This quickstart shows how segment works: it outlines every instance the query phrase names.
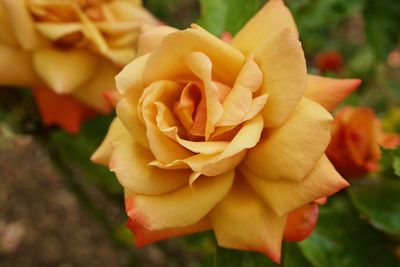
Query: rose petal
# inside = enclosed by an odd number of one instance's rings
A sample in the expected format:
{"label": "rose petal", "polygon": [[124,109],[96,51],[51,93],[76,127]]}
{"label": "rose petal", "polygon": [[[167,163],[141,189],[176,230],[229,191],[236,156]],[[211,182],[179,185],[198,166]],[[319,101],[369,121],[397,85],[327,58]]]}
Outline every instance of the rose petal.
{"label": "rose petal", "polygon": [[144,75],[146,84],[159,80],[174,80],[180,78],[188,77],[193,78],[193,74],[186,64],[184,58],[185,55],[191,52],[201,52],[207,55],[210,59],[213,65],[213,78],[228,85],[233,85],[234,81],[243,65],[245,60],[244,56],[237,50],[228,44],[197,26],[194,28],[172,33],[165,37],[157,48],[152,53],[147,63]]}
{"label": "rose petal", "polygon": [[128,138],[119,139],[112,142],[113,149],[111,161],[112,170],[116,175],[121,185],[127,190],[136,194],[151,195],[159,195],[168,193],[181,187],[187,183],[192,171],[184,170],[169,171],[148,165],[154,158],[154,157],[149,150],[136,143],[134,139],[129,136]]}
{"label": "rose petal", "polygon": [[263,76],[262,72],[254,61],[252,57],[249,57],[246,62],[239,74],[232,89],[228,94],[223,103],[223,115],[217,125],[222,126],[236,125],[242,122],[245,117],[250,111],[252,106],[253,100],[253,92],[256,92],[262,84]]}
{"label": "rose petal", "polygon": [[112,111],[112,107],[110,103],[104,97],[104,93],[107,92],[112,91],[116,92],[115,84],[114,80],[114,76],[118,73],[119,69],[115,66],[111,64],[107,61],[103,61],[98,63],[99,65],[95,75],[94,75],[90,81],[77,90],[73,91],[72,93],[77,99],[91,107],[104,113],[109,113]]}
{"label": "rose petal", "polygon": [[209,216],[213,228],[219,245],[224,247],[236,249],[255,251],[260,252],[268,256],[275,262],[279,263],[281,254],[281,243],[286,217],[278,217],[252,190],[240,177],[236,177],[236,182],[228,194],[211,212]]}
{"label": "rose petal", "polygon": [[4,8],[3,4],[0,4],[0,33],[1,31],[0,38],[0,43],[1,43],[15,47],[18,46],[18,42],[13,31],[13,29],[10,24],[10,19],[5,8]]}
{"label": "rose petal", "polygon": [[[87,82],[94,74],[98,66],[98,60],[94,55],[82,50],[75,50],[63,51],[50,48],[43,49],[37,50],[33,53],[33,65],[39,76],[56,92],[60,94],[66,93],[70,93]],[[77,71],[77,66],[79,66],[79,71]]]}
{"label": "rose petal", "polygon": [[163,240],[184,235],[193,234],[193,233],[202,232],[207,230],[211,228],[208,218],[205,218],[194,224],[189,226],[178,228],[168,228],[170,229],[151,231],[146,228],[133,220],[129,218],[128,219],[127,227],[131,229],[135,236],[135,245],[139,248],[152,243]]}
{"label": "rose petal", "polygon": [[256,146],[248,151],[247,155],[243,163],[253,173],[263,179],[269,180],[284,179],[299,181],[303,179],[312,169],[323,154],[330,140],[330,131],[332,116],[324,109],[316,103],[310,100],[303,98],[288,119],[280,127],[267,131]]}
{"label": "rose petal", "polygon": [[240,50],[246,55],[248,55],[258,49],[259,46],[267,39],[279,33],[285,28],[289,28],[297,40],[298,36],[297,28],[292,15],[288,8],[285,5],[283,0],[270,0],[256,15],[252,17],[242,29],[237,33],[232,42],[232,45]]}
{"label": "rose petal", "polygon": [[124,67],[122,71],[115,77],[116,86],[121,95],[122,95],[129,90],[132,91],[132,95],[135,95],[136,101],[138,101],[142,93],[144,86],[145,88],[143,77],[145,66],[147,61],[149,57],[149,54],[137,58],[133,61]]}
{"label": "rose petal", "polygon": [[32,66],[30,55],[29,53],[24,51],[0,44],[0,82],[2,85],[19,86],[31,86],[37,83],[39,79],[38,78],[35,73]]}
{"label": "rose petal", "polygon": [[66,23],[55,23],[39,22],[34,24],[37,31],[45,37],[53,41],[57,40],[69,34],[71,34],[82,31],[82,26],[81,24],[76,22]]}
{"label": "rose petal", "polygon": [[156,27],[150,27],[152,28],[147,27],[143,30],[139,37],[138,44],[138,55],[142,55],[151,52],[160,44],[164,37],[170,34],[171,33],[178,31],[177,29],[172,27],[166,26],[160,26]]}
{"label": "rose petal", "polygon": [[97,149],[92,155],[90,159],[94,162],[100,164],[102,164],[108,166],[110,162],[112,154],[113,149],[111,143],[120,139],[125,138],[129,136],[129,133],[122,123],[118,117],[116,117],[112,122],[104,139],[101,144]]}
{"label": "rose petal", "polygon": [[2,3],[10,19],[9,20],[14,33],[20,45],[26,50],[32,50],[38,46],[42,40],[37,36],[32,18],[27,9],[25,1],[3,0]]}
{"label": "rose petal", "polygon": [[342,178],[324,154],[315,166],[303,181],[292,181],[287,179],[273,180],[266,180],[258,177],[245,169],[241,169],[241,171],[253,188],[260,196],[279,216],[284,215],[313,201],[318,198],[331,195],[349,185],[347,181]]}
{"label": "rose petal", "polygon": [[322,106],[329,111],[332,111],[348,96],[361,84],[361,80],[357,79],[339,79],[327,78],[319,76],[312,75],[308,75],[307,84],[307,89],[304,96],[318,103]]}
{"label": "rose petal", "polygon": [[183,188],[164,195],[154,196],[134,195],[128,197],[128,201],[132,202],[131,207],[128,211],[128,216],[150,230],[161,230],[167,228],[185,227],[196,223],[206,216],[213,207],[223,199],[230,189],[234,178],[234,172],[232,171],[213,177],[200,177],[193,187],[187,186]]}
{"label": "rose petal", "polygon": [[293,211],[288,214],[286,226],[284,231],[284,235],[283,240],[293,242],[298,242],[303,240],[307,238],[315,227],[317,223],[318,215],[319,212],[317,203],[311,203]]}

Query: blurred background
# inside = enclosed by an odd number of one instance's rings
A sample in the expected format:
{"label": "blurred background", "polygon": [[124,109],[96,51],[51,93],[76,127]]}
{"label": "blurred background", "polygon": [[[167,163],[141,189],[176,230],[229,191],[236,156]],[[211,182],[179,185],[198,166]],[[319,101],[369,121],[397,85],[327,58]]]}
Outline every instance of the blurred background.
{"label": "blurred background", "polygon": [[[112,174],[104,167],[92,164],[89,160],[90,155],[101,142],[114,115],[96,117],[84,124],[78,134],[69,134],[55,127],[46,127],[42,125],[31,91],[27,88],[0,88],[0,266],[161,266],[234,266],[221,264],[225,259],[224,251],[220,252],[215,264],[215,242],[211,232],[165,241],[139,249],[134,248],[134,238],[125,226],[126,220],[123,204],[122,189]],[[388,131],[400,133],[400,2],[396,0],[286,0],[298,26],[310,73],[334,77],[359,78],[363,80],[361,88],[346,100],[346,104],[372,107],[383,121],[383,126]],[[334,206],[329,206],[321,212],[318,235],[301,245],[286,244],[284,250],[291,259],[284,258],[284,266],[354,266],[400,266],[399,238],[383,236],[353,212],[348,200],[339,195]],[[260,0],[144,0],[145,7],[166,24],[183,29],[195,21],[217,36],[227,31],[234,35],[243,25],[266,1]],[[256,262],[239,260],[236,266],[275,266],[263,257]],[[326,220],[324,216],[335,213],[337,220]],[[393,217],[393,224],[400,225],[400,217]],[[400,206],[400,194],[392,198]],[[335,243],[329,236],[337,236]]]}

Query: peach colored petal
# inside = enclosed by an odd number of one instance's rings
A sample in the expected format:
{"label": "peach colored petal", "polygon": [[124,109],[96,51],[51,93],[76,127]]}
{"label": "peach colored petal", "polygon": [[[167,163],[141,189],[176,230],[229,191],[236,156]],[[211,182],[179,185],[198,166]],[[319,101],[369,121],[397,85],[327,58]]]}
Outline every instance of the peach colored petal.
{"label": "peach colored petal", "polygon": [[249,57],[240,72],[231,91],[227,95],[223,103],[223,116],[219,121],[217,125],[222,126],[236,125],[242,122],[251,109],[253,101],[253,92],[257,91],[261,85],[263,80],[263,75],[261,71],[255,62],[254,63],[253,57]]}
{"label": "peach colored petal", "polygon": [[332,111],[348,96],[361,84],[361,80],[357,79],[339,79],[327,78],[320,76],[308,75],[307,84],[307,89],[304,96],[318,103],[322,106],[329,111]]}
{"label": "peach colored petal", "polygon": [[222,105],[219,100],[218,93],[218,89],[215,83],[212,82],[212,63],[210,59],[204,53],[198,52],[192,52],[185,55],[184,59],[190,70],[203,82],[205,102],[206,116],[205,131],[204,134],[206,142],[214,131],[217,123],[221,118],[223,114],[223,109]]}
{"label": "peach colored petal", "polygon": [[157,115],[156,119],[157,123],[157,126],[164,134],[184,147],[195,153],[208,154],[213,154],[221,152],[228,146],[229,142],[217,141],[213,142],[213,141],[204,142],[200,141],[190,141],[182,139],[178,134],[178,129],[176,125],[176,122],[172,113],[164,104],[160,102],[156,102],[155,104],[157,108]]}
{"label": "peach colored petal", "polygon": [[[71,51],[58,50],[51,48],[44,48],[33,52],[33,66],[38,74],[51,89],[60,94],[66,93],[70,93],[89,81],[95,73],[98,66],[98,60],[94,55],[82,50],[69,50]],[[77,71],[77,66],[79,66],[79,71]]]}
{"label": "peach colored petal", "polygon": [[117,140],[112,142],[113,151],[111,161],[111,169],[116,175],[121,185],[127,190],[135,194],[152,195],[159,195],[168,193],[181,187],[187,184],[191,171],[189,170],[177,170],[172,172],[148,165],[154,158],[150,151],[137,143],[133,138],[129,136],[130,137]]}
{"label": "peach colored petal", "polygon": [[132,219],[128,218],[127,227],[131,229],[135,236],[135,245],[139,248],[144,246],[155,242],[180,236],[185,235],[206,231],[211,228],[208,218],[205,218],[194,224],[189,226],[178,228],[171,228],[163,230],[157,230],[153,231],[149,230]]}
{"label": "peach colored petal", "polygon": [[139,7],[136,2],[133,4],[128,1],[111,1],[108,6],[116,18],[123,21],[136,21],[141,23],[154,24],[159,24],[158,20],[149,12],[140,5]]}
{"label": "peach colored petal", "polygon": [[280,127],[266,131],[257,146],[249,150],[243,164],[252,172],[261,178],[268,180],[286,179],[290,180],[299,181],[303,179],[311,170],[315,165],[323,154],[330,140],[330,131],[332,116],[318,104],[310,100],[303,98],[288,119]]}
{"label": "peach colored petal", "polygon": [[142,32],[139,37],[138,44],[138,55],[142,55],[151,52],[160,44],[164,37],[170,34],[171,33],[178,31],[178,30],[172,27],[166,26],[160,26],[156,27],[148,26],[144,26]]}
{"label": "peach colored petal", "polygon": [[263,202],[241,177],[236,177],[234,185],[228,194],[210,213],[209,217],[219,245],[223,247],[261,252],[269,257],[275,262],[280,263],[282,237],[286,219],[286,217],[278,217],[274,211]]}
{"label": "peach colored petal", "polygon": [[131,207],[127,212],[129,217],[150,230],[160,230],[168,228],[184,227],[192,225],[198,222],[208,214],[211,209],[224,198],[230,189],[234,178],[234,172],[233,171],[212,177],[200,177],[192,187],[188,186],[164,195],[153,196],[137,195],[127,196],[131,203]]}
{"label": "peach colored petal", "polygon": [[293,211],[289,213],[284,233],[283,240],[293,242],[298,242],[303,240],[307,238],[315,227],[317,223],[318,215],[319,211],[317,203],[311,203]]}
{"label": "peach colored petal", "polygon": [[291,35],[290,31],[286,29],[274,38],[272,38],[258,47],[254,54],[255,60],[258,64],[264,76],[263,84],[260,90],[260,94],[268,94],[268,102],[261,112],[263,116],[266,127],[276,127],[283,123],[301,99],[306,89],[307,81],[307,73],[305,60],[303,51],[301,47],[301,43]]}
{"label": "peach colored petal", "polygon": [[138,101],[142,93],[144,87],[144,83],[143,76],[146,63],[150,55],[144,55],[137,58],[133,61],[124,67],[122,71],[115,77],[116,86],[121,95],[122,95],[129,90],[133,91],[131,95],[135,95],[136,101]]}
{"label": "peach colored petal", "polygon": [[13,31],[13,29],[10,24],[10,19],[5,8],[4,7],[0,2],[0,43],[12,46],[14,47],[18,46],[18,42]]}
{"label": "peach colored petal", "polygon": [[91,161],[100,164],[108,166],[110,163],[113,148],[112,147],[112,143],[120,139],[128,137],[129,133],[117,116],[112,122],[109,127],[108,131],[104,139],[101,144],[97,149],[91,156]]}
{"label": "peach colored petal", "polygon": [[41,42],[40,38],[36,34],[32,18],[29,13],[25,1],[3,0],[2,3],[10,19],[9,20],[10,23],[16,38],[21,46],[26,50],[32,50],[38,46]]}
{"label": "peach colored petal", "polygon": [[328,196],[333,194],[349,185],[347,181],[342,178],[325,155],[323,155],[308,175],[301,181],[295,181],[286,179],[274,180],[266,180],[256,176],[251,172],[241,168],[241,171],[253,188],[268,205],[280,216],[284,215],[313,201],[318,198]]}
{"label": "peach colored petal", "polygon": [[81,24],[76,22],[66,23],[53,23],[39,22],[34,24],[37,31],[45,37],[53,41],[57,40],[69,34],[71,34],[82,31],[82,26]]}
{"label": "peach colored petal", "polygon": [[392,133],[385,133],[387,134],[383,134],[382,139],[380,142],[382,146],[388,149],[393,149],[400,145],[400,135]]}
{"label": "peach colored petal", "polygon": [[147,63],[144,75],[146,84],[159,80],[165,80],[163,79],[174,80],[180,78],[194,77],[184,60],[184,56],[191,52],[201,52],[207,55],[210,59],[213,65],[213,80],[217,80],[228,85],[233,85],[234,81],[243,65],[245,60],[244,56],[237,50],[228,44],[197,26],[192,26],[196,28],[183,30],[167,35],[152,53]]}
{"label": "peach colored petal", "polygon": [[32,66],[31,58],[29,53],[12,47],[0,44],[0,85],[21,86],[31,86],[37,83],[39,79],[36,75]]}
{"label": "peach colored petal", "polygon": [[269,38],[280,33],[283,29],[288,28],[290,29],[296,39],[298,39],[298,35],[297,28],[292,15],[288,8],[285,5],[283,0],[270,0],[256,15],[252,17],[242,29],[237,33],[232,42],[232,45],[247,55],[253,52]]}
{"label": "peach colored petal", "polygon": [[82,102],[91,107],[95,109],[104,113],[110,113],[112,110],[112,106],[108,100],[104,97],[104,93],[112,91],[116,92],[115,84],[114,80],[114,76],[118,73],[119,69],[115,66],[104,60],[98,63],[98,66],[95,74],[89,82],[85,84],[80,88],[72,92],[73,95]]}

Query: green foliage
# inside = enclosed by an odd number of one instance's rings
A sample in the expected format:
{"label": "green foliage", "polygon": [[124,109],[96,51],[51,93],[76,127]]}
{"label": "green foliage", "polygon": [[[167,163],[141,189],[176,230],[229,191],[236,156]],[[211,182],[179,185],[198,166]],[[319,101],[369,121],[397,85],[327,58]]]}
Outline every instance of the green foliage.
{"label": "green foliage", "polygon": [[69,134],[63,131],[59,130],[51,132],[50,137],[51,143],[60,155],[63,161],[70,163],[73,162],[84,172],[84,178],[87,178],[90,182],[95,184],[112,194],[119,194],[122,192],[122,188],[119,184],[114,174],[109,171],[107,167],[94,164],[90,161],[90,157],[92,154],[100,144],[105,135],[111,121],[111,117],[99,116],[82,125],[79,134]]}
{"label": "green foliage", "polygon": [[370,0],[365,0],[364,17],[365,17],[366,29],[368,40],[375,50],[376,54],[381,60],[385,60],[388,54],[398,43],[400,35],[400,19],[399,21],[400,13],[400,6],[398,0],[386,0],[382,1]]}
{"label": "green foliage", "polygon": [[385,232],[393,235],[400,236],[400,180],[390,179],[377,179],[379,180],[356,186],[350,187],[348,192],[355,207],[374,227]]}
{"label": "green foliage", "polygon": [[382,167],[382,175],[384,175],[384,177],[400,177],[400,147],[395,148],[397,149],[389,149],[381,148],[381,151],[382,155],[380,163]]}
{"label": "green foliage", "polygon": [[241,0],[200,0],[201,8],[201,15],[197,23],[205,28],[209,31],[219,37],[225,30],[235,35],[245,24],[263,5],[267,1],[263,0],[249,0],[245,1]]}
{"label": "green foliage", "polygon": [[398,266],[398,263],[389,249],[388,243],[383,235],[358,218],[348,199],[344,196],[337,196],[329,199],[329,204],[320,207],[320,213],[318,225],[309,238],[299,244],[302,251],[308,260],[316,267],[374,267],[378,266],[383,267],[389,267]]}

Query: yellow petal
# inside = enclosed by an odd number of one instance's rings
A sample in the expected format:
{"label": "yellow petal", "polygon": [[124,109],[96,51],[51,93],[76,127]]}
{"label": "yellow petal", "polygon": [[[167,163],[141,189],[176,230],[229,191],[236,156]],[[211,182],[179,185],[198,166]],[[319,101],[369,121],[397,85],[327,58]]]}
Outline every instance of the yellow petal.
{"label": "yellow petal", "polygon": [[140,6],[136,6],[138,5],[134,3],[129,3],[129,1],[112,1],[109,3],[109,7],[112,12],[118,20],[123,21],[137,21],[141,23],[155,24],[159,23],[157,19],[149,12],[145,9]]}
{"label": "yellow petal", "polygon": [[10,19],[11,26],[16,37],[20,45],[26,50],[32,50],[37,47],[40,42],[39,38],[36,33],[31,15],[30,15],[26,5],[26,1],[3,0],[2,3]]}
{"label": "yellow petal", "polygon": [[293,109],[298,103],[306,90],[307,76],[306,64],[303,51],[300,43],[297,39],[293,38],[288,30],[284,30],[278,35],[259,46],[255,53],[255,60],[261,69],[264,76],[263,84],[260,90],[260,94],[268,93],[268,102],[261,112],[264,118],[265,127],[276,127],[283,123]]}
{"label": "yellow petal", "polygon": [[308,75],[307,85],[307,89],[304,96],[318,103],[322,106],[329,111],[332,111],[348,96],[361,84],[361,80],[357,79],[337,79],[322,77],[323,76]]}
{"label": "yellow petal", "polygon": [[245,60],[244,56],[237,50],[228,44],[195,25],[195,28],[168,34],[152,53],[148,61],[144,75],[146,84],[159,80],[173,80],[178,78],[187,77],[193,78],[193,74],[184,61],[184,56],[191,52],[201,52],[207,55],[210,59],[213,65],[213,78],[228,85],[233,85],[234,81],[243,65]]}
{"label": "yellow petal", "polygon": [[262,84],[263,76],[262,72],[254,61],[253,57],[249,57],[243,67],[238,76],[232,89],[228,94],[225,99],[223,103],[223,116],[218,123],[218,126],[223,126],[236,125],[242,122],[247,114],[251,109],[253,101],[253,92],[256,92]]}
{"label": "yellow petal", "polygon": [[119,181],[124,188],[136,194],[151,195],[161,195],[177,189],[187,184],[191,171],[189,170],[180,170],[172,171],[160,169],[156,167],[150,166],[147,164],[152,161],[154,157],[149,150],[136,143],[134,139],[130,137],[112,142],[113,152],[110,165],[111,170],[115,173]]}
{"label": "yellow petal", "polygon": [[4,8],[3,4],[0,4],[0,43],[6,44],[14,47],[18,46],[18,42],[16,38],[12,28],[10,24],[10,19],[5,8]]}
{"label": "yellow petal", "polygon": [[124,66],[133,60],[136,54],[136,53],[133,47],[129,47],[127,48],[115,49],[111,48],[104,53],[103,52],[104,56],[111,60],[113,63],[119,66]]}
{"label": "yellow petal", "polygon": [[178,30],[172,27],[166,26],[161,26],[157,27],[144,27],[144,31],[140,34],[138,44],[138,55],[142,55],[151,52],[155,49],[157,45],[159,45],[164,37],[171,33],[178,31]]}
{"label": "yellow petal", "polygon": [[[93,55],[85,51],[79,50],[64,51],[50,48],[36,50],[33,54],[33,64],[35,69],[38,74],[51,89],[60,94],[69,93],[86,83],[91,79],[98,67],[98,59]],[[80,69],[76,69],[78,65]]]}
{"label": "yellow petal", "polygon": [[286,179],[276,180],[268,180],[262,179],[254,175],[250,172],[242,171],[243,174],[254,189],[260,196],[278,215],[282,216],[319,198],[331,195],[349,185],[339,174],[325,155],[324,154],[309,174],[301,181],[291,181]]}
{"label": "yellow petal", "polygon": [[234,177],[234,172],[233,171],[214,177],[200,177],[193,187],[186,186],[180,189],[164,195],[154,196],[135,195],[131,197],[131,207],[127,212],[129,217],[151,230],[159,230],[168,228],[183,227],[194,224],[199,221],[208,214],[211,209],[223,199],[231,187]]}
{"label": "yellow petal", "polygon": [[65,36],[66,35],[74,33],[79,32],[82,30],[82,25],[79,23],[52,23],[40,22],[35,24],[35,27],[38,32],[47,38],[51,40],[57,40]]}
{"label": "yellow petal", "polygon": [[144,73],[145,66],[149,56],[149,54],[137,58],[133,61],[124,67],[122,71],[115,77],[116,87],[122,96],[126,91],[131,90],[135,92],[131,93],[136,96],[137,101],[138,101],[143,91],[144,87],[143,73]]}
{"label": "yellow petal", "polygon": [[108,113],[112,111],[112,107],[109,102],[105,97],[105,93],[112,91],[116,92],[114,77],[119,71],[119,69],[108,61],[104,60],[98,63],[98,68],[95,74],[90,81],[71,93],[79,100],[89,106],[99,111],[104,113]]}
{"label": "yellow petal", "polygon": [[217,141],[210,141],[206,142],[198,141],[190,141],[182,139],[178,134],[178,129],[172,113],[163,103],[157,102],[155,104],[157,108],[157,116],[156,120],[157,122],[157,126],[165,135],[174,140],[184,147],[195,153],[208,154],[213,154],[221,152],[228,146],[229,142]]}
{"label": "yellow petal", "polygon": [[119,139],[128,137],[129,135],[128,131],[126,129],[118,118],[115,118],[110,125],[110,126],[106,135],[102,143],[92,155],[90,160],[96,163],[108,166],[109,165],[112,153],[112,142],[119,140]]}
{"label": "yellow petal", "polygon": [[209,138],[210,134],[214,132],[215,127],[217,123],[221,118],[223,114],[223,109],[222,105],[219,101],[218,94],[218,89],[215,83],[212,82],[212,63],[208,57],[204,53],[198,52],[193,52],[188,54],[183,58],[191,71],[203,82],[204,88],[204,93],[206,108],[206,117],[205,132],[204,134],[206,142]]}
{"label": "yellow petal", "polygon": [[236,177],[234,185],[228,194],[210,213],[209,217],[219,245],[223,247],[261,252],[269,257],[276,262],[280,261],[282,237],[286,220],[286,216],[280,217],[258,197],[256,193],[242,179],[239,183],[240,177]]}
{"label": "yellow petal", "polygon": [[249,150],[243,164],[252,172],[261,178],[274,180],[279,179],[286,179],[298,181],[303,179],[312,169],[323,154],[330,140],[330,129],[332,117],[328,112],[316,103],[310,100],[303,98],[291,115],[280,127],[268,130],[257,145],[257,146]]}
{"label": "yellow petal", "polygon": [[298,38],[298,32],[292,15],[289,10],[284,4],[284,0],[270,0],[256,15],[252,17],[242,29],[237,33],[232,42],[232,45],[247,55],[254,51],[267,39],[279,33],[285,28],[289,28],[297,40]]}
{"label": "yellow petal", "polygon": [[32,86],[38,82],[38,78],[34,72],[32,65],[30,53],[17,49],[4,45],[0,44],[0,85],[23,86]]}

